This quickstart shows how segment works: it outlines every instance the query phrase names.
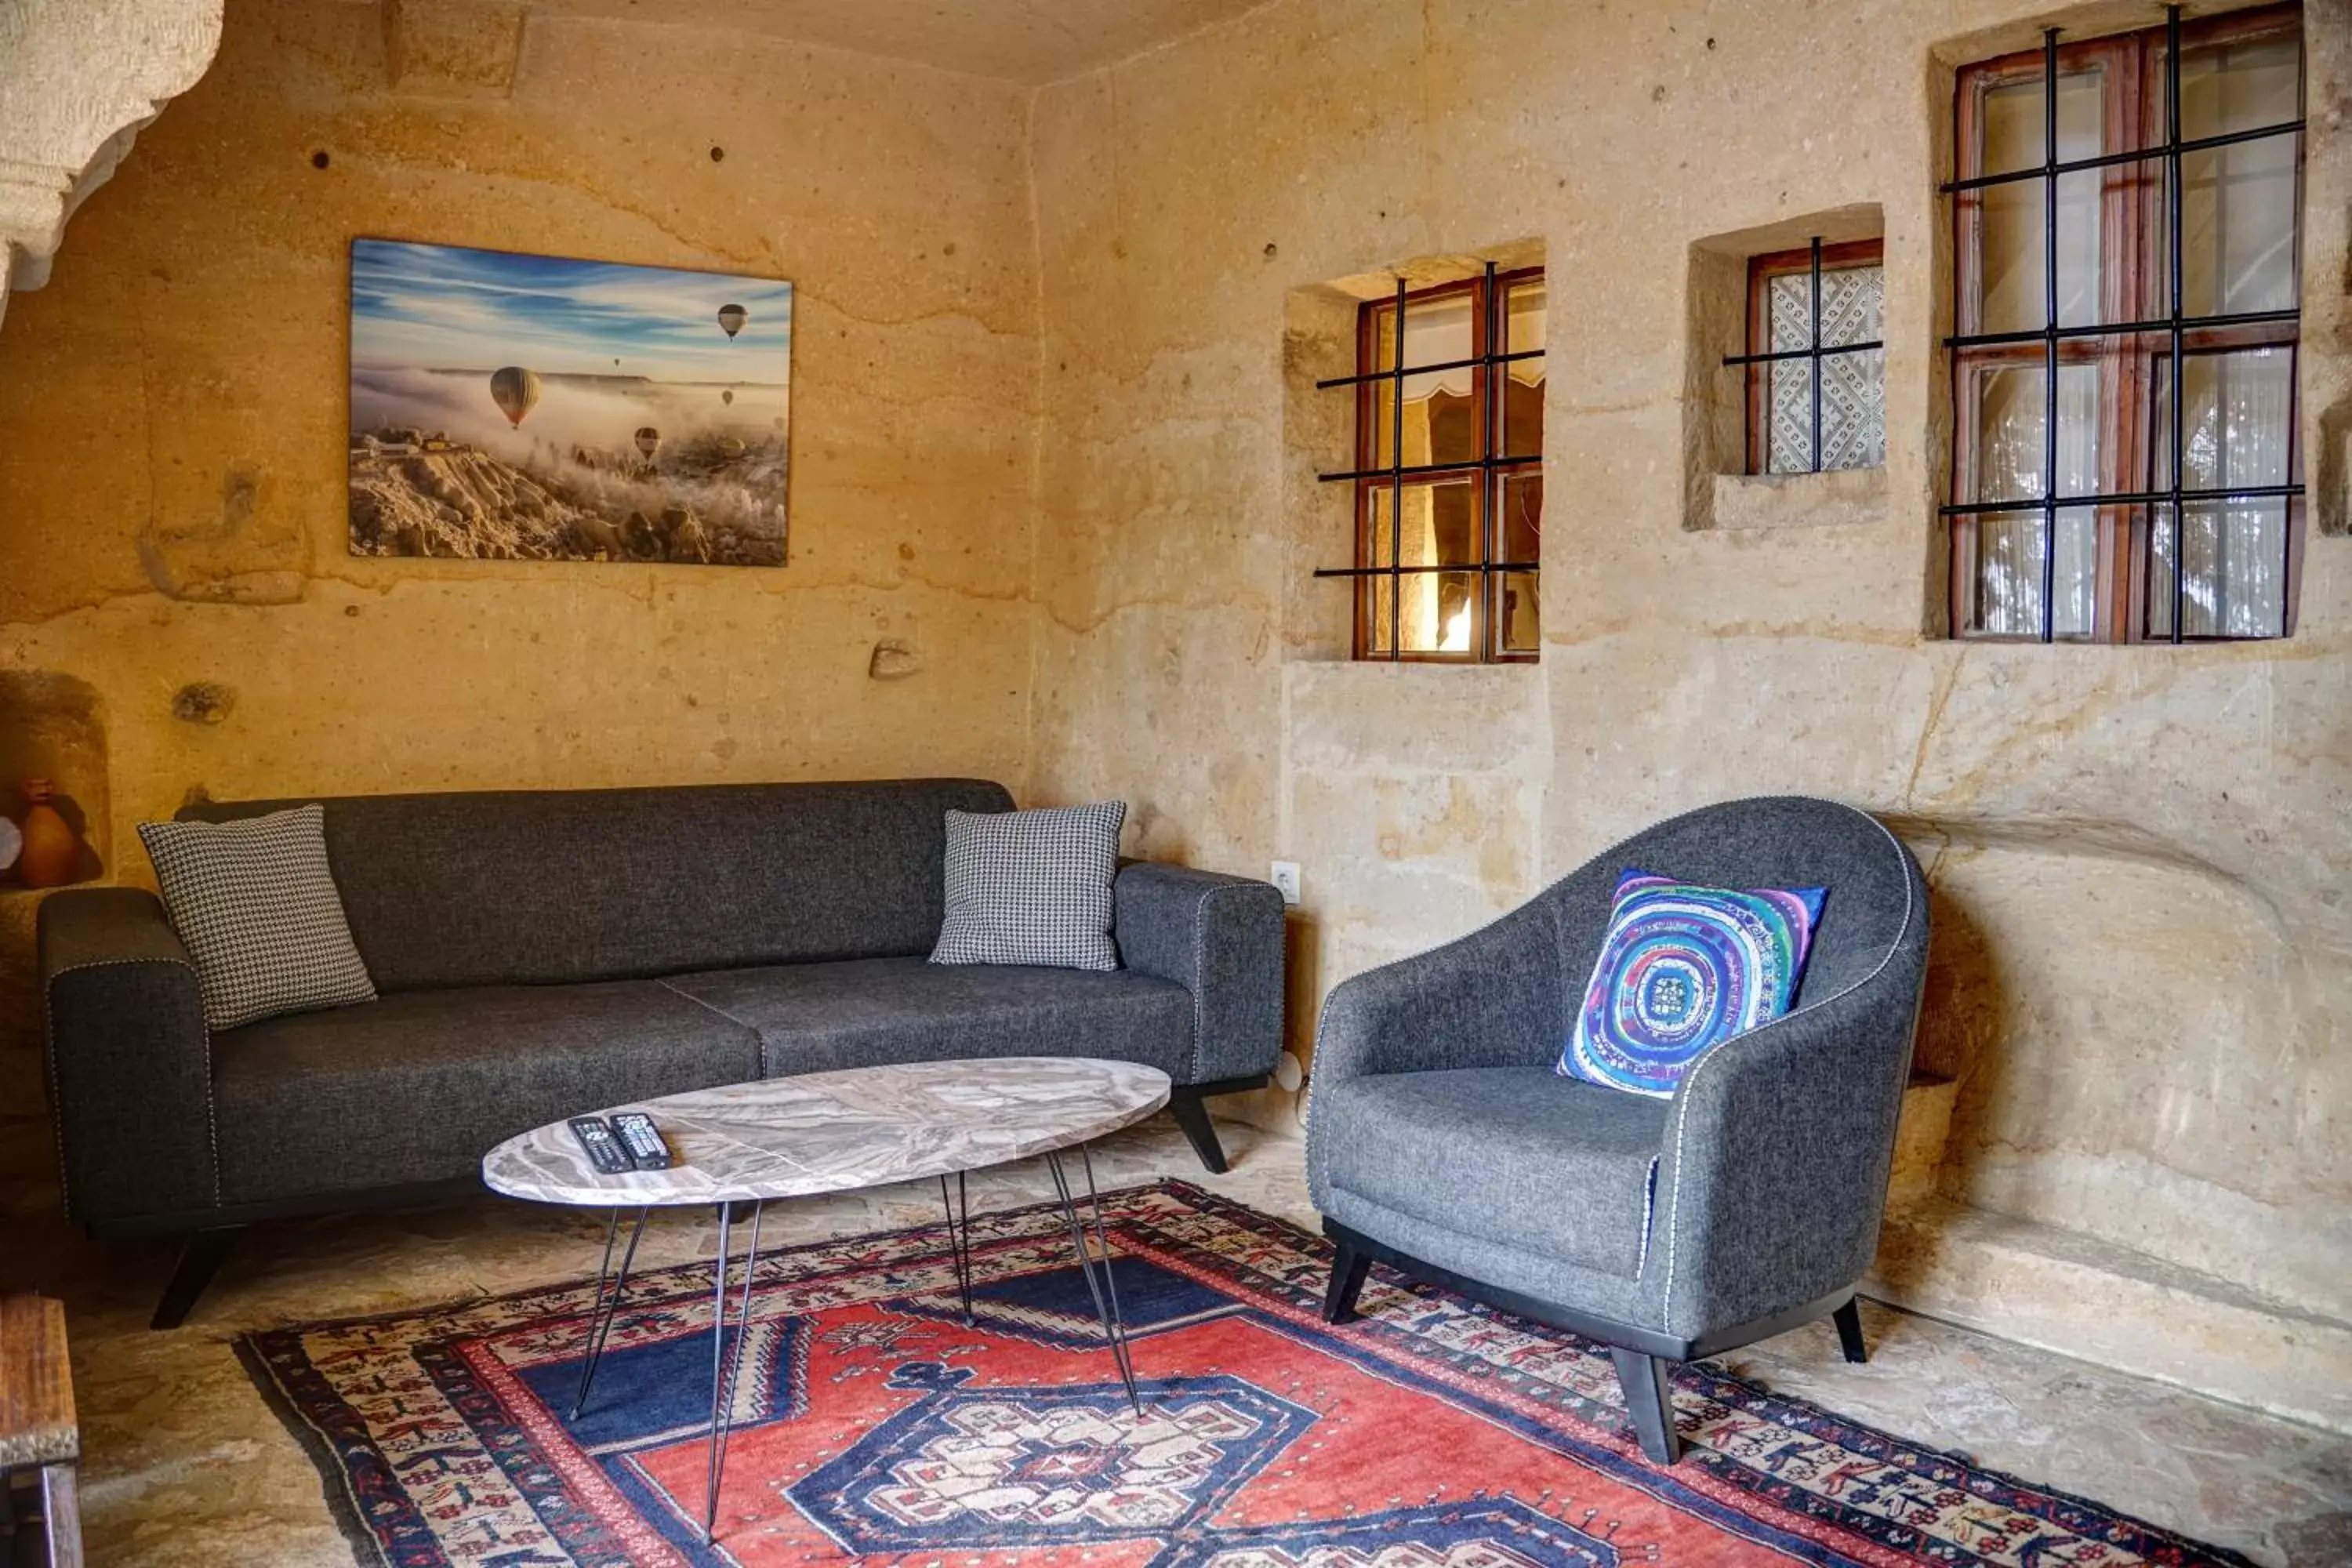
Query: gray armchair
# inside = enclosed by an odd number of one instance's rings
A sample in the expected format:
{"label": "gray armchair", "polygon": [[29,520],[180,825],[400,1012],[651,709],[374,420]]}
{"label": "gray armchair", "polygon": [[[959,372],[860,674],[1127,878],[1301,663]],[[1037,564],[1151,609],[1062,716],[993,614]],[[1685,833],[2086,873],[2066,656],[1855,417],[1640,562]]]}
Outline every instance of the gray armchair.
{"label": "gray armchair", "polygon": [[[1350,978],[1326,999],[1315,1057],[1307,1152],[1311,1195],[1338,1249],[1325,1310],[1331,1322],[1351,1321],[1370,1263],[1379,1262],[1610,1346],[1643,1451],[1662,1465],[1680,1456],[1667,1389],[1671,1363],[1718,1353],[1831,1313],[1849,1361],[1864,1358],[1853,1289],[1874,1257],[1925,972],[1929,906],[1916,862],[1866,813],[1820,799],[1773,796],[1706,806],[1620,843],[1505,918],[1445,947]],[[1825,886],[1829,896],[1792,1010],[1703,1056],[1668,1101],[1562,1078],[1553,1072],[1602,942],[1618,874],[1626,867],[1724,888]]]}

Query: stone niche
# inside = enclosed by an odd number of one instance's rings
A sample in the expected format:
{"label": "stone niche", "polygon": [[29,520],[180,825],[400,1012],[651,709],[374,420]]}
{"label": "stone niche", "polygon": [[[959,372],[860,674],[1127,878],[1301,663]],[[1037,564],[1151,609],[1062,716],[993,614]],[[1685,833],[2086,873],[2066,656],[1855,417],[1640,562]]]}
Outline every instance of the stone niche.
{"label": "stone niche", "polygon": [[1284,299],[1282,499],[1285,600],[1282,621],[1286,659],[1347,661],[1353,652],[1354,596],[1348,580],[1316,578],[1317,569],[1355,564],[1357,517],[1355,484],[1322,481],[1318,475],[1354,468],[1357,398],[1318,383],[1357,374],[1359,311],[1366,302],[1393,298],[1400,278],[1413,290],[1475,277],[1491,263],[1500,271],[1544,266],[1545,247],[1539,240],[1520,240],[1470,252],[1423,257],[1376,270],[1294,289]]}
{"label": "stone niche", "polygon": [[[91,881],[102,877],[108,865],[109,801],[107,749],[97,691],[86,682],[67,675],[36,671],[0,671],[0,815],[20,822],[26,805],[20,786],[27,779],[46,779],[53,785],[53,804],[80,837],[84,851],[76,881]],[[13,877],[0,877],[0,896],[26,892]]]}
{"label": "stone niche", "polygon": [[1804,247],[1817,237],[1826,247],[1884,237],[1883,209],[1873,203],[1839,208],[1697,240],[1690,247],[1686,291],[1684,528],[1691,531],[1876,523],[1885,517],[1887,491],[1885,467],[1771,476],[1748,473],[1748,369],[1724,363],[1726,357],[1748,353],[1749,263],[1754,257]]}

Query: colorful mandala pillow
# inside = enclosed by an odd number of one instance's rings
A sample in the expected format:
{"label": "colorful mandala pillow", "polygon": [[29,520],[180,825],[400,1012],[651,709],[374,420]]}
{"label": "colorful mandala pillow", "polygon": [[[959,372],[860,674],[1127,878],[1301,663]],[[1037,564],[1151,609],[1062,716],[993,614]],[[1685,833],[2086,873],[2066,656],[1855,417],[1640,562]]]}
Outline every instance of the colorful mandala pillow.
{"label": "colorful mandala pillow", "polygon": [[1671,1098],[1692,1062],[1718,1042],[1758,1027],[1789,1010],[1827,896],[1824,889],[1735,890],[1696,886],[1628,868],[1617,883],[1612,921],[1567,1048],[1556,1067],[1560,1075],[1657,1098]]}

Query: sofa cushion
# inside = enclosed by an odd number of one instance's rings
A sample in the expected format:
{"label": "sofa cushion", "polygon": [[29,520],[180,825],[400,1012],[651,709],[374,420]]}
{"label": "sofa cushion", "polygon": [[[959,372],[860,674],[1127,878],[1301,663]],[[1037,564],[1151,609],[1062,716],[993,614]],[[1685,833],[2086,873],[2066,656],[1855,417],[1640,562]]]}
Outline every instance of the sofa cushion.
{"label": "sofa cushion", "polygon": [[934,963],[1041,965],[1106,971],[1118,968],[1118,950],[1113,939],[1114,892],[1126,803],[1114,801],[1075,806],[984,815],[951,810],[945,815],[945,917],[930,960]]}
{"label": "sofa cushion", "polygon": [[1640,1272],[1654,1181],[1669,1106],[1662,1101],[1561,1078],[1546,1066],[1433,1070],[1351,1079],[1316,1087],[1311,1110],[1328,1183],[1428,1225],[1502,1247],[1630,1279]]}
{"label": "sofa cushion", "polygon": [[1136,973],[1022,966],[932,964],[919,957],[735,970],[673,977],[667,984],[761,1037],[767,1077],[891,1062],[1022,1055],[1088,1056],[1141,1062],[1184,1081],[1192,1056],[1192,998],[1176,983]]}
{"label": "sofa cushion", "polygon": [[315,805],[232,823],[146,822],[137,830],[152,861],[169,918],[198,971],[207,1027],[223,1031],[273,1016],[373,1002],[377,994],[351,935],[323,842],[321,809]]}
{"label": "sofa cushion", "polygon": [[625,1101],[750,1079],[759,1076],[759,1043],[752,1032],[652,981],[551,987],[496,987],[403,994],[364,1008],[280,1017],[221,1035],[213,1043],[215,1102],[222,1201],[229,1204],[465,1177],[496,1142],[545,1122]]}
{"label": "sofa cushion", "polygon": [[[379,992],[636,978],[719,967],[929,952],[942,922],[945,812],[1010,810],[1012,798],[995,783],[948,780],[334,797],[324,801],[326,847],[354,940]],[[198,803],[180,816],[211,821],[245,817],[297,802]]]}

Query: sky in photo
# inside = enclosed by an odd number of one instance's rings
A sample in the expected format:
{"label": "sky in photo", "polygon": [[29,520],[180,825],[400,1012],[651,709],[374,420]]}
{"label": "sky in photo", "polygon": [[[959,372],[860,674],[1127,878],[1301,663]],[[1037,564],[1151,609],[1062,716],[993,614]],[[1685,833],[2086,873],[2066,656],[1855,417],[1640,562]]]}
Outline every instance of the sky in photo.
{"label": "sky in photo", "polygon": [[[363,238],[352,246],[353,365],[488,371],[510,363],[549,374],[624,375],[669,381],[784,384],[788,379],[793,286],[787,281]],[[731,340],[717,320],[721,307],[743,306],[749,319]]]}

